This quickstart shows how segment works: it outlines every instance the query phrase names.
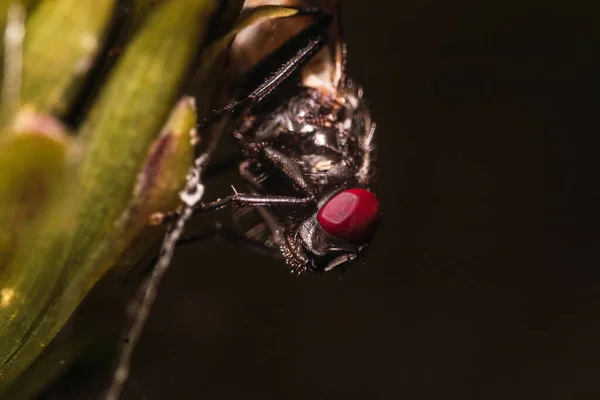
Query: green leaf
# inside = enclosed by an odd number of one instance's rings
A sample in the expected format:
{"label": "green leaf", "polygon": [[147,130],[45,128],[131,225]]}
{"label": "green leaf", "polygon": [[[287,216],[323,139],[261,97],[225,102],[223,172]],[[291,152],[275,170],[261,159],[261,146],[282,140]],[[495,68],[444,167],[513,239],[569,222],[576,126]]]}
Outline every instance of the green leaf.
{"label": "green leaf", "polygon": [[213,0],[170,0],[160,4],[140,28],[111,73],[80,132],[82,164],[75,179],[69,179],[63,190],[68,194],[43,217],[33,235],[15,253],[0,281],[0,293],[7,293],[10,300],[5,308],[0,308],[0,394],[32,363],[66,322],[82,299],[107,270],[116,263],[135,235],[147,223],[143,215],[132,213],[131,200],[138,174],[153,141],[167,117],[181,90],[216,6]]}
{"label": "green leaf", "polygon": [[[108,249],[117,244],[127,242],[126,238],[136,237],[139,230],[130,225],[149,218],[150,213],[172,209],[177,203],[177,192],[184,186],[186,170],[193,160],[193,148],[189,137],[196,125],[196,114],[193,98],[185,97],[176,105],[162,131],[149,150],[146,159],[138,176],[132,199],[127,212],[128,218],[120,224],[122,229],[116,229],[103,241],[102,248],[95,251],[108,253]],[[61,331],[61,337],[54,340],[5,394],[9,399],[26,399],[31,398],[42,390],[47,383],[58,376],[85,351],[89,345],[108,335],[113,341],[117,340],[111,327],[107,330],[105,318],[99,318],[101,313],[108,315],[124,303],[118,301],[122,295],[116,294],[131,285],[121,283],[117,291],[113,286],[115,282],[106,282],[96,293],[92,308],[89,302],[77,311],[79,316],[75,325],[79,326],[75,334],[69,329]],[[156,239],[160,229],[154,228],[145,230],[135,244],[139,251],[131,255],[132,249],[128,247],[126,259],[119,259],[119,266],[123,266],[124,262],[135,263],[135,258],[148,249],[151,241]],[[102,290],[110,290],[110,296],[98,297],[102,295]],[[137,228],[144,228],[143,224],[137,224]]]}
{"label": "green leaf", "polygon": [[59,115],[66,115],[81,88],[83,81],[101,50],[117,1],[113,0],[45,0],[38,5],[27,20],[23,56],[23,79],[21,91],[21,99],[24,104],[33,103],[39,110]]}
{"label": "green leaf", "polygon": [[19,114],[15,132],[0,136],[0,169],[2,176],[0,183],[0,273],[4,270],[14,249],[19,246],[20,238],[42,210],[52,196],[54,186],[64,173],[68,143],[68,138],[65,134],[65,128],[50,116],[38,114],[30,110],[25,110]]}

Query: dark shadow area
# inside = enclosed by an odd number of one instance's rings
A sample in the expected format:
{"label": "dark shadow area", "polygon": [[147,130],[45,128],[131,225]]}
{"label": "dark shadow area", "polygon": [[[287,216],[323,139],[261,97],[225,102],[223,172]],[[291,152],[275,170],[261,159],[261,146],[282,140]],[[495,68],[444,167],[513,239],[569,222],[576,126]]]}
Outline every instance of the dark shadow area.
{"label": "dark shadow area", "polygon": [[[594,252],[600,235],[596,225],[598,197],[596,173],[574,141],[577,136],[588,138],[599,132],[592,124],[597,112],[590,100],[599,96],[600,26],[592,6],[534,1],[427,1],[375,2],[343,0],[350,73],[362,84],[378,125],[379,173],[377,188],[384,213],[373,247],[340,280],[338,274],[293,278],[281,263],[224,242],[208,242],[180,249],[165,280],[134,359],[133,371],[123,399],[456,399],[600,399],[600,277],[598,257]],[[106,386],[108,370],[77,369],[42,399],[95,399]],[[230,192],[229,184],[239,183],[234,173],[223,175],[208,187],[207,199]]]}

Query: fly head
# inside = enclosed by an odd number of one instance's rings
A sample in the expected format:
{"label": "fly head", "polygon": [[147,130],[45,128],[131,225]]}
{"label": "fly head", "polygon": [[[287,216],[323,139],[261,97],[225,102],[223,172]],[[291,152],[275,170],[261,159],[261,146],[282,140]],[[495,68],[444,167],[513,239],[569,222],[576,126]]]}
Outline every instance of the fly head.
{"label": "fly head", "polygon": [[379,216],[379,202],[376,196],[368,190],[361,188],[352,188],[335,191],[324,197],[318,204],[316,212],[297,225],[287,231],[281,250],[286,262],[293,272],[300,273],[307,271],[316,272],[329,271],[339,266],[349,263],[365,250],[370,242]]}

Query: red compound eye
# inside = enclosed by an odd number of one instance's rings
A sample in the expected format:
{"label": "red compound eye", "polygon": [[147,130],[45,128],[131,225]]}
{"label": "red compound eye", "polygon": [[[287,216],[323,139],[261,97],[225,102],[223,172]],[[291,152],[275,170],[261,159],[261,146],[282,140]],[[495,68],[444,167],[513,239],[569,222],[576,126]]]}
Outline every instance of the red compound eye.
{"label": "red compound eye", "polygon": [[354,242],[363,239],[370,233],[376,221],[379,210],[379,202],[376,196],[368,190],[357,188],[343,190],[337,194],[321,207],[317,215],[317,219],[322,228],[328,233],[341,239]]}

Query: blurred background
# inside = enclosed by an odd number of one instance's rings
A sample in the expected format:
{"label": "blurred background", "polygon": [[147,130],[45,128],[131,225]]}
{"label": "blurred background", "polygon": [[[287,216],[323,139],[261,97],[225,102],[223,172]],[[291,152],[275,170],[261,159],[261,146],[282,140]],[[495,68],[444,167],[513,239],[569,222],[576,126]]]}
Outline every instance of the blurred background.
{"label": "blurred background", "polygon": [[[343,275],[291,277],[281,263],[226,242],[212,241],[179,249],[167,275],[134,358],[133,371],[122,399],[227,399],[250,398],[273,399],[600,399],[600,276],[597,256],[591,257],[599,236],[593,209],[598,203],[597,179],[590,167],[586,170],[574,137],[599,131],[590,127],[597,110],[589,100],[600,93],[597,81],[600,31],[595,12],[583,2],[430,0],[405,0],[393,3],[344,0],[342,6],[351,75],[362,84],[376,120],[380,172],[376,187],[384,213],[374,244],[366,256]],[[93,399],[105,389],[111,371],[107,364],[81,363],[43,395],[42,399]],[[234,172],[209,183],[207,199],[228,193],[237,176]],[[217,217],[228,220],[227,210]]]}

